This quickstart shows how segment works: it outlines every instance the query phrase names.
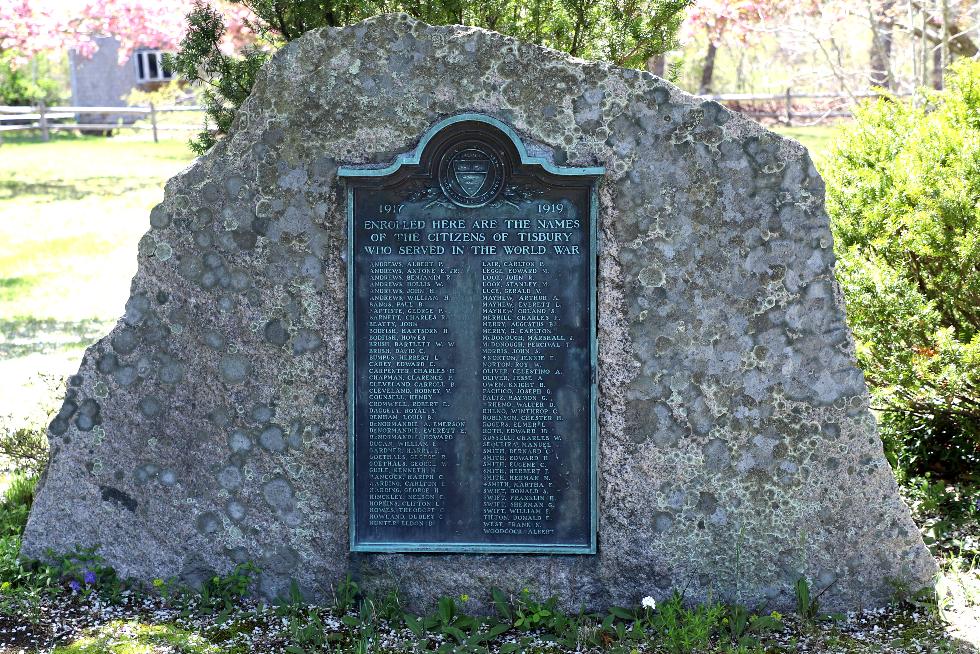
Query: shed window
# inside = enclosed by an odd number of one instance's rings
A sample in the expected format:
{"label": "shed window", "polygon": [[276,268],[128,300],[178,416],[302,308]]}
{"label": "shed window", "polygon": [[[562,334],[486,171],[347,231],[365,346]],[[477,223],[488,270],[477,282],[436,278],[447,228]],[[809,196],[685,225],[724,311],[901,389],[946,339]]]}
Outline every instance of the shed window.
{"label": "shed window", "polygon": [[172,72],[164,66],[162,53],[157,50],[142,50],[135,53],[137,80],[139,82],[166,81],[172,79]]}

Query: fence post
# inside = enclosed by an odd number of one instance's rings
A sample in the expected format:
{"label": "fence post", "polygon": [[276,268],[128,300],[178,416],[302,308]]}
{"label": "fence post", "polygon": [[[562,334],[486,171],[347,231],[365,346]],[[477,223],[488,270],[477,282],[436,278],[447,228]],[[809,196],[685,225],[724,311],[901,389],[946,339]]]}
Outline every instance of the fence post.
{"label": "fence post", "polygon": [[150,111],[150,116],[152,128],[153,138],[154,142],[158,143],[157,116],[155,109],[154,103],[150,101],[149,105]]}
{"label": "fence post", "polygon": [[39,117],[39,123],[42,141],[46,142],[49,141],[49,132],[46,114],[46,106],[44,102],[40,102],[38,107]]}
{"label": "fence post", "polygon": [[785,118],[787,126],[792,126],[792,98],[791,87],[788,87],[785,92]]}

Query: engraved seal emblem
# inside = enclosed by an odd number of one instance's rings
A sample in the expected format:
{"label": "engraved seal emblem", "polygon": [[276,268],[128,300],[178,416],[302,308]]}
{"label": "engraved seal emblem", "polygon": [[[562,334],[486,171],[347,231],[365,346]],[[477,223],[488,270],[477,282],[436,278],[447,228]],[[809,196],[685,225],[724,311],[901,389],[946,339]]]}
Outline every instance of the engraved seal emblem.
{"label": "engraved seal emblem", "polygon": [[483,206],[491,202],[498,196],[504,185],[505,170],[501,156],[486,144],[475,141],[464,141],[453,146],[443,155],[438,171],[440,188],[453,203],[463,207],[472,208]]}

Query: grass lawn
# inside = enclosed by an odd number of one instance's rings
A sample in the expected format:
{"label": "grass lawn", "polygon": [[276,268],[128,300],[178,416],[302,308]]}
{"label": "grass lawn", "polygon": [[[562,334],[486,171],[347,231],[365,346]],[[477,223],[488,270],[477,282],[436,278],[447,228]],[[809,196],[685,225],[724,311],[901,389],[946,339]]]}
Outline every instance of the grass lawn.
{"label": "grass lawn", "polygon": [[803,127],[793,127],[777,126],[771,129],[783,136],[791,138],[799,142],[807,148],[818,169],[823,172],[822,165],[827,161],[832,148],[842,129],[846,129],[847,123],[841,123],[836,125]]}
{"label": "grass lawn", "polygon": [[158,142],[117,138],[58,136],[46,144],[31,140],[6,140],[0,147],[0,417],[28,418],[38,415],[49,385],[43,378],[58,379],[74,371],[83,348],[102,335],[121,314],[136,267],[136,244],[148,227],[148,211],[163,198],[163,183],[183,168],[194,158],[182,140]]}

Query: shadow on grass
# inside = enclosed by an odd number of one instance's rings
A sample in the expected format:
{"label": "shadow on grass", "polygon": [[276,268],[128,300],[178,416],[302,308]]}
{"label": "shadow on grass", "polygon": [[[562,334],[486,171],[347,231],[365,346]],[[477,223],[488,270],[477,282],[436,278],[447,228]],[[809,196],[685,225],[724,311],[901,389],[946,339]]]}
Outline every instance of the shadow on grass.
{"label": "shadow on grass", "polygon": [[0,179],[0,200],[26,197],[38,201],[53,202],[65,200],[78,200],[93,196],[116,196],[143,189],[160,187],[160,181],[154,178],[124,177],[86,177],[75,179],[55,179],[38,182],[30,182],[14,179]]}
{"label": "shadow on grass", "polygon": [[61,321],[53,319],[38,319],[30,317],[15,317],[17,318],[0,320],[0,360],[17,358],[37,353],[45,354],[60,350],[86,347],[95,341],[110,330],[114,322],[97,319],[87,319],[76,321]]}

